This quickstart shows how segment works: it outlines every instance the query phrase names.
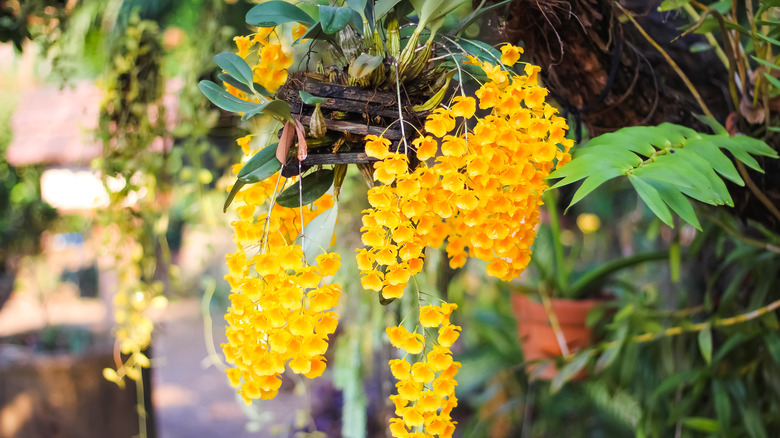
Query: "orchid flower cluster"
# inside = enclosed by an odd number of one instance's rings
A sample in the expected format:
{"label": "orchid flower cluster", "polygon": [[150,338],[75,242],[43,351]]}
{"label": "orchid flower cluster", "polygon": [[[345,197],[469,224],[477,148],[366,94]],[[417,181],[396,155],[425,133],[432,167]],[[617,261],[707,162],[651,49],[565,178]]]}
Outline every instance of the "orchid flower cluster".
{"label": "orchid flower cluster", "polygon": [[[488,274],[506,281],[518,276],[528,264],[546,178],[554,168],[568,161],[572,141],[565,138],[566,122],[545,100],[548,91],[537,83],[538,66],[526,65],[524,75],[516,75],[510,67],[517,62],[523,49],[509,45],[503,47],[500,62],[491,63],[469,56],[467,63],[480,67],[487,79],[472,98],[463,93],[429,114],[419,136],[391,151],[391,141],[381,136],[365,136],[365,153],[374,159],[373,178],[377,184],[367,192],[370,207],[363,216],[362,239],[365,247],[356,251],[363,289],[380,292],[385,300],[402,298],[411,278],[422,271],[426,248],[444,246],[452,268],[462,267],[470,256],[486,261]],[[323,374],[329,336],[334,333],[339,318],[335,311],[342,291],[338,285],[326,284],[327,278],[335,274],[342,262],[337,254],[326,251],[312,260],[295,238],[312,219],[335,203],[329,194],[305,207],[286,208],[273,203],[279,188],[292,181],[278,174],[234,191],[237,219],[232,223],[237,250],[227,256],[231,289],[225,357],[234,367],[226,370],[230,381],[248,404],[254,399],[273,399],[281,384],[280,375],[287,369],[311,378]],[[402,325],[386,328],[389,343],[405,354],[389,362],[397,389],[391,397],[397,417],[390,420],[390,432],[397,437],[451,437],[456,427],[450,413],[458,405],[454,390],[460,363],[453,360],[451,349],[462,329],[449,320],[457,305],[448,302],[426,303],[420,293],[419,316],[411,333]],[[274,28],[263,28],[251,37],[236,37],[238,53],[252,68],[255,83],[273,91],[285,83],[291,60]],[[254,155],[249,136],[238,139],[247,161]],[[226,91],[242,99],[252,99],[247,94],[225,82]],[[263,213],[258,208],[269,200],[271,206]],[[300,36],[306,30],[299,25],[292,31]],[[410,156],[417,164],[410,166]]]}
{"label": "orchid flower cluster", "polygon": [[[356,252],[363,288],[381,292],[385,299],[401,298],[411,277],[421,271],[426,247],[441,247],[445,242],[451,268],[462,267],[470,256],[487,261],[487,273],[502,280],[510,280],[518,276],[528,264],[547,176],[554,168],[568,161],[572,140],[565,138],[566,122],[545,100],[548,91],[537,83],[538,66],[526,65],[522,76],[513,75],[506,69],[518,61],[522,48],[508,45],[503,47],[501,63],[496,65],[470,57],[468,62],[481,67],[488,79],[475,93],[477,99],[463,95],[453,98],[450,107],[433,110],[425,122],[425,133],[409,145],[421,163],[411,170],[403,146],[396,152],[389,152],[390,140],[367,135],[366,154],[378,159],[373,176],[381,184],[369,190],[368,199],[371,207],[363,217],[362,240],[366,247]],[[398,393],[391,397],[400,418],[392,420],[392,436],[451,436],[454,429],[449,413],[457,401],[452,392],[459,363],[451,361],[449,347],[458,338],[460,327],[448,323],[454,305],[446,302],[439,307],[427,305],[421,308],[418,327],[422,333],[410,333],[402,327],[387,328],[392,345],[412,355],[421,353],[428,343],[426,328],[438,328],[438,336],[429,353],[413,364],[395,359],[389,362],[397,382]],[[443,373],[434,380],[434,372]],[[484,114],[477,116],[477,106]]]}

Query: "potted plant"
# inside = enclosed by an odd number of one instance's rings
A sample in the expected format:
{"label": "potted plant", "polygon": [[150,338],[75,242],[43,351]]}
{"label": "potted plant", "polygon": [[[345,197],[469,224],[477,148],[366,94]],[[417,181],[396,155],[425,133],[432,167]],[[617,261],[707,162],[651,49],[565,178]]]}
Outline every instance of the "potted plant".
{"label": "potted plant", "polygon": [[[611,301],[615,297],[608,291],[619,272],[647,263],[667,259],[670,252],[664,250],[644,252],[624,257],[618,257],[599,264],[580,255],[569,254],[568,260],[562,240],[563,233],[555,193],[550,191],[545,196],[545,209],[548,219],[542,226],[534,245],[531,261],[534,272],[524,276],[525,282],[515,285],[515,290],[519,292],[510,295],[517,322],[518,333],[531,377],[550,380],[557,376],[558,370],[555,360],[588,348],[593,342],[593,325],[614,305]],[[586,235],[599,231],[599,217],[585,212],[579,216],[577,224],[585,237],[596,238]]]}

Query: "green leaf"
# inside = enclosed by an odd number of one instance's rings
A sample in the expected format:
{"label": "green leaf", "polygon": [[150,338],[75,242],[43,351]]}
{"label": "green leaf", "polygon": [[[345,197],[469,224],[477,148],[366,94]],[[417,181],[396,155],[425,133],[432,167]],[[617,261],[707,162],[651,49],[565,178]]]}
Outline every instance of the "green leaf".
{"label": "green leaf", "polygon": [[613,345],[607,348],[601,355],[596,362],[594,370],[595,373],[600,373],[611,365],[616,360],[619,355],[622,346],[622,342],[618,342]]}
{"label": "green leaf", "polygon": [[[410,0],[411,3],[418,15],[420,26],[429,27],[436,27],[427,25],[430,23],[436,22],[464,4],[466,0]],[[436,28],[431,30],[435,32]]]}
{"label": "green leaf", "polygon": [[504,0],[486,7],[479,7],[475,9],[464,18],[455,25],[456,26],[447,33],[454,35],[459,35],[462,31],[466,29],[480,17],[484,14],[495,8],[506,4],[513,0]]}
{"label": "green leaf", "polygon": [[375,15],[377,21],[383,17],[399,3],[401,3],[401,0],[377,0],[375,6]]}
{"label": "green leaf", "polygon": [[661,196],[655,188],[654,188],[640,176],[634,175],[629,175],[629,180],[639,195],[655,215],[665,223],[671,227],[673,227],[672,217]]}
{"label": "green leaf", "polygon": [[713,419],[701,417],[687,417],[682,419],[682,425],[688,428],[699,431],[706,432],[720,432],[720,429],[718,421]]}
{"label": "green leaf", "polygon": [[213,57],[218,66],[230,76],[236,79],[251,89],[253,86],[253,73],[250,67],[243,58],[232,52],[223,52]]}
{"label": "green leaf", "polygon": [[294,184],[283,191],[277,198],[276,202],[281,206],[291,208],[299,207],[301,205],[307,205],[317,200],[329,190],[333,183],[334,177],[334,171],[331,169],[322,169],[311,173],[302,178],[299,182]]}
{"label": "green leaf", "polygon": [[362,53],[353,63],[349,68],[348,74],[357,79],[362,78],[370,74],[383,63],[383,57],[371,55],[367,53]]}
{"label": "green leaf", "polygon": [[250,25],[262,27],[274,27],[278,25],[290,22],[298,22],[310,26],[315,23],[311,16],[296,6],[285,1],[273,0],[255,6],[246,13],[246,23]]}
{"label": "green leaf", "polygon": [[243,113],[250,112],[256,110],[259,104],[240,99],[234,96],[218,85],[210,81],[201,80],[198,85],[203,94],[216,106],[230,112]]}
{"label": "green leaf", "polygon": [[722,431],[727,432],[730,427],[731,419],[731,407],[728,394],[723,384],[718,380],[713,380],[712,389],[716,415]]}
{"label": "green leaf", "polygon": [[334,34],[344,28],[349,23],[352,16],[352,10],[348,7],[344,6],[340,7],[336,7],[321,5],[319,7],[320,21],[323,31],[328,34]]}
{"label": "green leaf", "polygon": [[306,104],[312,105],[325,102],[329,99],[315,96],[305,91],[299,89],[299,95],[302,101]]}
{"label": "green leaf", "polygon": [[218,73],[218,79],[223,82],[236,88],[248,94],[252,94],[254,92],[250,88],[238,80],[231,76],[225,73]]}
{"label": "green leaf", "polygon": [[300,241],[308,264],[314,266],[316,257],[325,252],[330,245],[333,236],[338,214],[338,204],[334,204],[334,206],[321,213],[309,222],[304,228],[302,233],[296,238],[296,242]]}
{"label": "green leaf", "polygon": [[274,93],[272,93],[259,84],[254,82],[253,86],[254,90],[250,89],[250,88],[231,76],[224,73],[219,73],[218,78],[222,81],[246,93],[251,94],[254,92],[256,92],[266,97],[272,97]]}
{"label": "green leaf", "polygon": [[575,356],[573,360],[560,369],[557,375],[552,380],[550,388],[551,393],[555,393],[559,391],[564,384],[576,376],[588,363],[593,352],[589,350]]}
{"label": "green leaf", "polygon": [[716,364],[722,360],[735,348],[741,344],[748,341],[755,336],[749,336],[742,332],[737,332],[732,335],[722,344],[713,358],[713,363]]}
{"label": "green leaf", "polygon": [[240,170],[237,176],[239,181],[250,184],[264,180],[279,171],[282,165],[275,156],[278,142],[262,149],[257,153],[248,161],[244,165]]}
{"label": "green leaf", "polygon": [[690,0],[664,0],[659,6],[657,10],[660,12],[668,11],[678,9],[684,6],[690,2]]}
{"label": "green leaf", "polygon": [[695,153],[706,160],[714,170],[739,186],[744,186],[744,183],[736,168],[732,162],[720,149],[716,144],[709,139],[693,140],[685,146],[686,149]]}
{"label": "green leaf", "polygon": [[780,365],[780,336],[774,332],[770,332],[764,335],[763,339],[769,353],[772,359],[776,364]]}
{"label": "green leaf", "polygon": [[360,14],[364,14],[365,8],[366,8],[367,0],[347,0],[346,2],[348,7],[354,11],[360,13]]}
{"label": "green leaf", "polygon": [[747,407],[741,406],[742,420],[750,438],[767,438],[767,435],[761,415],[757,407],[751,403],[751,405]]}
{"label": "green leaf", "polygon": [[765,60],[752,55],[750,57],[759,63],[771,69],[780,70],[780,66],[771,62]]}
{"label": "green leaf", "polygon": [[291,120],[291,114],[289,105],[287,102],[277,99],[275,99],[263,104],[259,104],[256,108],[251,111],[247,112],[242,116],[242,120],[247,120],[255,115],[262,113],[271,115],[281,121],[287,121]]}
{"label": "green leaf", "polygon": [[698,342],[699,348],[703,358],[704,358],[708,365],[712,363],[712,352],[713,346],[712,339],[711,326],[708,324],[704,329],[699,332],[698,337]]}
{"label": "green leaf", "polygon": [[764,76],[775,89],[780,89],[780,81],[776,78],[775,78],[767,72],[766,73],[765,71]]}
{"label": "green leaf", "polygon": [[770,43],[771,44],[780,46],[780,40],[775,39],[760,33],[756,32],[757,33],[753,33],[753,35]]}
{"label": "green leaf", "polygon": [[621,169],[609,168],[611,169],[606,169],[602,172],[590,176],[586,178],[581,186],[575,193],[567,209],[578,202],[588,194],[607,181],[622,175],[625,173]]}
{"label": "green leaf", "polygon": [[678,215],[684,220],[699,230],[703,230],[698,220],[694,210],[689,200],[681,193],[679,189],[672,184],[664,181],[649,179],[648,183],[654,187],[661,196],[664,202]]}
{"label": "green leaf", "polygon": [[706,124],[713,130],[714,134],[728,137],[729,134],[725,127],[717,121],[714,117],[697,114],[693,115],[700,121]]}
{"label": "green leaf", "polygon": [[698,369],[689,369],[672,374],[666,379],[656,386],[652,393],[650,398],[651,402],[656,403],[657,399],[666,394],[675,391],[679,388],[689,385],[699,379],[703,371]]}
{"label": "green leaf", "polygon": [[759,140],[744,136],[736,136],[727,138],[717,138],[713,140],[719,147],[727,150],[737,159],[741,161],[749,167],[763,174],[763,171],[758,162],[750,154],[760,155],[777,158],[777,153],[765,143]]}
{"label": "green leaf", "polygon": [[234,184],[231,190],[228,195],[223,207],[223,213],[227,211],[228,208],[237,194],[240,190],[245,184],[245,183],[238,179]]}
{"label": "green leaf", "polygon": [[323,40],[328,41],[332,43],[334,48],[340,50],[338,43],[334,35],[328,34],[323,31],[322,27],[320,22],[318,21],[305,32],[295,43],[308,39],[319,40]]}
{"label": "green leaf", "polygon": [[457,43],[466,53],[483,61],[487,61],[494,64],[500,64],[501,52],[488,44],[477,40],[471,40],[459,37],[454,39],[458,42]]}

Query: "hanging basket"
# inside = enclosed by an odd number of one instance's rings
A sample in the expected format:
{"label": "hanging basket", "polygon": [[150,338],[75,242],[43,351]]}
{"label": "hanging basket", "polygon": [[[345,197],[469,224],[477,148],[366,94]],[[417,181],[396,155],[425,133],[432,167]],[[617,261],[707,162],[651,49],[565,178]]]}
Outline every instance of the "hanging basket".
{"label": "hanging basket", "polygon": [[300,164],[305,167],[320,165],[371,163],[377,160],[365,154],[364,137],[368,135],[380,136],[391,141],[390,151],[399,151],[407,153],[412,166],[414,157],[410,150],[404,151],[404,134],[409,145],[423,125],[427,112],[415,112],[410,104],[402,105],[404,127],[403,132],[399,122],[399,107],[396,94],[392,92],[369,89],[324,81],[318,74],[304,73],[289,77],[287,83],[277,92],[277,98],[286,101],[290,106],[292,114],[298,117],[308,134],[316,105],[304,103],[298,92],[303,91],[317,97],[326,99],[320,106],[327,130],[325,141],[312,140],[307,134],[308,155]]}

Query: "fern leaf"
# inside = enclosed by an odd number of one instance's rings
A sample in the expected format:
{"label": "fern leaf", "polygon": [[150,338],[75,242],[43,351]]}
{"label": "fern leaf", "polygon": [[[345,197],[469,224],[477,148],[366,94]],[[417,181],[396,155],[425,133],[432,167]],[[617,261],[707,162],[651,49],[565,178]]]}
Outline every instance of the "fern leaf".
{"label": "fern leaf", "polygon": [[723,150],[727,150],[733,157],[755,170],[762,172],[757,156],[778,158],[778,153],[760,139],[744,136],[730,137],[724,128],[716,120],[703,120],[715,131],[714,135],[700,133],[690,128],[665,122],[655,127],[629,127],[594,138],[585,146],[575,151],[573,160],[550,175],[550,179],[560,179],[550,188],[556,188],[584,180],[572,199],[569,208],[609,180],[625,175],[645,203],[665,223],[671,226],[673,222],[671,210],[687,222],[700,229],[700,225],[691,203],[691,199],[713,205],[724,205],[733,206],[733,201],[724,182],[723,178],[741,186],[745,184],[735,166]]}

